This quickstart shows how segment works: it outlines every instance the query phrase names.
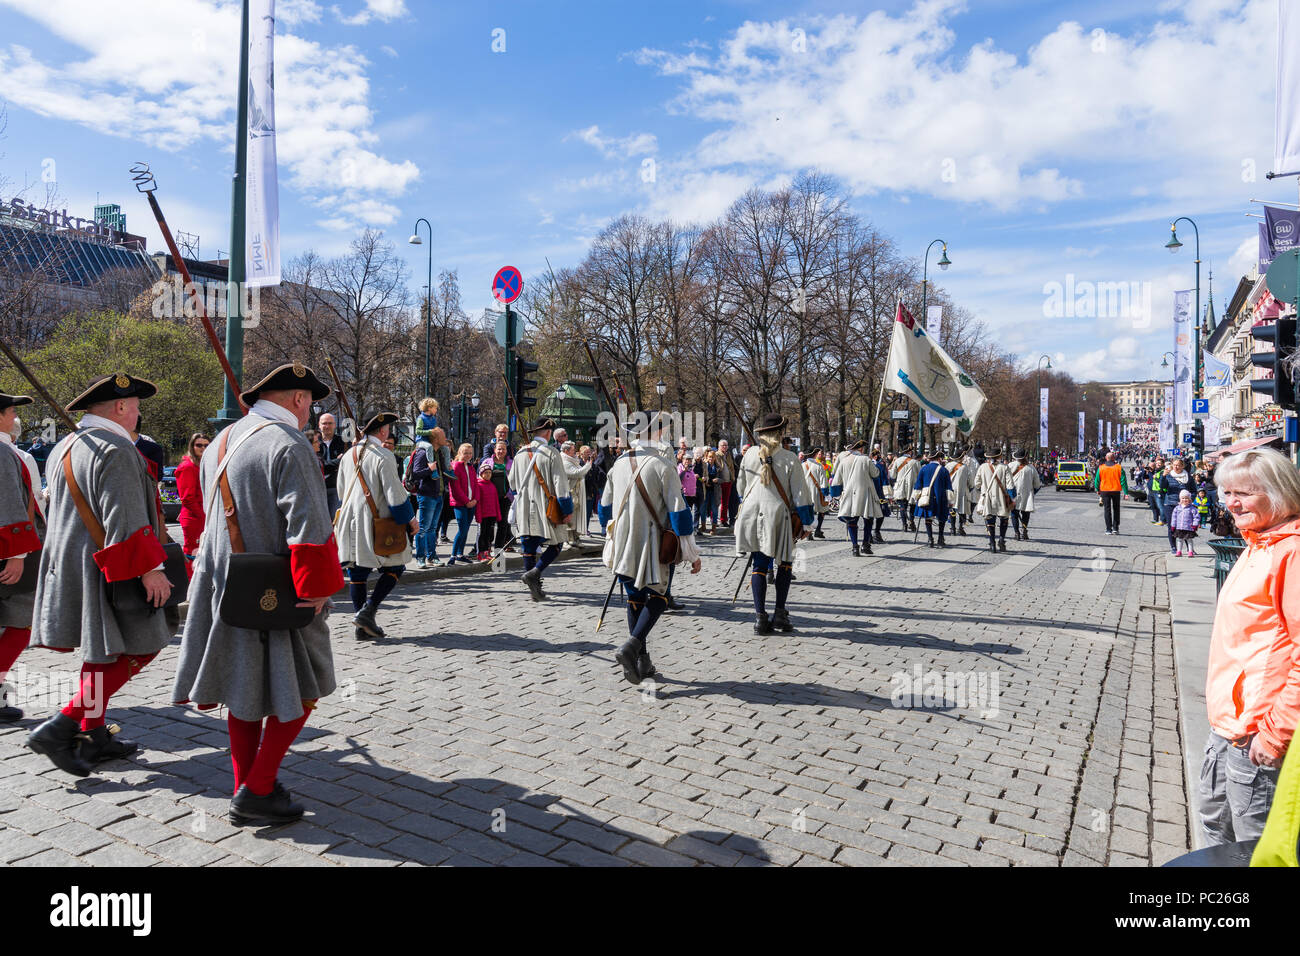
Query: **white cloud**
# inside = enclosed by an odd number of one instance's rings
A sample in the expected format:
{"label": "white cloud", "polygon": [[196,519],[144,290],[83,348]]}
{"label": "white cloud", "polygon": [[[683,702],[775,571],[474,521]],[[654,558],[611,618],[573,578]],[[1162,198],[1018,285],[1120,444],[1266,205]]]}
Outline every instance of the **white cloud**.
{"label": "white cloud", "polygon": [[602,137],[598,126],[593,125],[585,129],[576,131],[566,138],[576,138],[598,150],[605,158],[628,158],[637,156],[654,154],[657,150],[657,138],[651,133],[636,133],[620,138]]}
{"label": "white cloud", "polygon": [[[231,91],[237,86],[238,4],[208,0],[151,0],[133,13],[130,42],[123,42],[120,12],[96,0],[0,0],[45,27],[77,53],[63,56],[60,63],[40,61],[27,49],[14,44],[0,51],[0,98],[40,114],[172,151],[216,144],[223,150],[232,150],[234,107]],[[375,221],[383,206],[372,196],[398,197],[420,172],[411,160],[392,161],[377,153],[366,58],[351,46],[329,47],[282,29],[275,38],[277,147],[282,170],[292,188],[323,193],[342,206],[369,208],[366,221]],[[295,0],[287,5],[295,23],[319,18],[319,6]]]}
{"label": "white cloud", "polygon": [[388,22],[409,16],[409,11],[406,6],[405,0],[365,0],[363,8],[354,15],[346,16],[338,6],[333,6],[331,10],[339,21],[346,25],[353,26],[365,25],[375,20]]}
{"label": "white cloud", "polygon": [[392,58],[398,58],[399,55],[397,50],[388,45],[384,45],[379,48],[384,54]]}

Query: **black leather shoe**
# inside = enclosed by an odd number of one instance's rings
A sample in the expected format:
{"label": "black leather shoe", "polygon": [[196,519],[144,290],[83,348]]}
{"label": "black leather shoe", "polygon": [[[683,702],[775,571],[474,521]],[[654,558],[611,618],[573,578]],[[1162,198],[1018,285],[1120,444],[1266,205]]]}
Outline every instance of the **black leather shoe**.
{"label": "black leather shoe", "polygon": [[545,599],[541,584],[540,575],[533,569],[522,574],[520,579],[528,588],[534,601],[539,602]]}
{"label": "black leather shoe", "polygon": [[376,638],[382,638],[386,635],[384,631],[377,623],[375,617],[375,609],[368,604],[355,614],[353,621],[355,627],[366,632],[370,636]]}
{"label": "black leather shoe", "polygon": [[989,544],[989,548],[990,552],[995,554],[999,552],[998,551],[996,541],[991,539]]}
{"label": "black leather shoe", "polygon": [[870,543],[864,543],[863,556],[872,556],[873,552]]}
{"label": "black leather shoe", "polygon": [[825,534],[821,531],[816,531],[813,533],[813,537],[819,539],[825,539]]}
{"label": "black leather shoe", "polygon": [[666,597],[666,605],[669,610],[677,611],[685,609],[682,605],[675,600],[671,594],[667,594]]}
{"label": "black leather shoe", "polygon": [[635,638],[630,638],[615,652],[615,660],[621,665],[625,679],[632,684],[639,684],[642,679],[638,666],[641,649],[639,642]]}
{"label": "black leather shoe", "polygon": [[23,718],[24,714],[21,709],[4,703],[6,699],[5,695],[0,695],[0,723],[13,723]]}
{"label": "black leather shoe", "polygon": [[643,649],[638,656],[637,663],[637,670],[643,680],[657,676],[657,672],[647,652]]}
{"label": "black leather shoe", "polygon": [[1028,532],[1027,528],[1022,530],[1022,540],[1027,541],[1029,540]]}
{"label": "black leather shoe", "polygon": [[123,758],[138,751],[138,745],[134,742],[120,739],[113,730],[106,726],[100,726],[80,735],[79,757],[88,764]]}
{"label": "black leather shoe", "polygon": [[282,824],[296,821],[303,816],[304,808],[299,804],[293,802],[287,790],[277,781],[271,793],[264,796],[255,795],[246,785],[241,785],[231,801],[229,814],[232,822],[238,825],[257,824]]}
{"label": "black leather shoe", "polygon": [[999,539],[999,543],[998,550],[1001,552],[1006,552],[1005,537]]}
{"label": "black leather shoe", "polygon": [[91,768],[78,754],[78,735],[80,731],[80,722],[60,713],[43,723],[27,737],[26,746],[35,752],[46,756],[60,769],[79,777],[90,775]]}
{"label": "black leather shoe", "polygon": [[852,545],[852,555],[856,557],[856,556],[860,556],[861,552],[858,545]]}
{"label": "black leather shoe", "polygon": [[794,626],[790,620],[787,609],[781,608],[774,611],[771,621],[772,627],[776,630],[784,632],[790,632],[794,630]]}
{"label": "black leather shoe", "polygon": [[354,637],[356,640],[363,641],[373,640],[374,638],[361,627],[354,627]]}
{"label": "black leather shoe", "polygon": [[881,544],[885,543],[882,533],[875,533],[872,538],[873,542]]}
{"label": "black leather shoe", "polygon": [[773,628],[772,623],[768,616],[765,612],[757,612],[754,627],[754,633],[764,635],[773,633]]}
{"label": "black leather shoe", "polygon": [[944,549],[948,547],[945,539],[941,534],[938,540],[938,548]]}

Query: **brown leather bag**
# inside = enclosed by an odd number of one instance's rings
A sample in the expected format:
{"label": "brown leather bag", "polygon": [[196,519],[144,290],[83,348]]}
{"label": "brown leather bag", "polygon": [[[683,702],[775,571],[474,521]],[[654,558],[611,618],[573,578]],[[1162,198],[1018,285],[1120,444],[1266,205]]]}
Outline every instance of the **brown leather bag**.
{"label": "brown leather bag", "polygon": [[377,556],[390,556],[405,550],[407,543],[406,527],[390,518],[381,517],[378,509],[361,469],[359,457],[360,452],[366,450],[364,444],[359,444],[353,447],[353,458],[357,478],[372,515],[373,523],[373,550]]}
{"label": "brown leather bag", "polygon": [[540,472],[536,463],[536,452],[530,451],[530,463],[540,486],[546,498],[545,514],[548,522],[554,526],[558,526],[564,522],[564,515],[557,498],[552,492]]}
{"label": "brown leather bag", "polygon": [[679,538],[675,532],[660,521],[656,508],[650,499],[647,491],[642,481],[639,467],[634,473],[634,481],[638,491],[648,510],[660,534],[659,552],[658,557],[661,564],[672,566],[681,561],[681,547]]}

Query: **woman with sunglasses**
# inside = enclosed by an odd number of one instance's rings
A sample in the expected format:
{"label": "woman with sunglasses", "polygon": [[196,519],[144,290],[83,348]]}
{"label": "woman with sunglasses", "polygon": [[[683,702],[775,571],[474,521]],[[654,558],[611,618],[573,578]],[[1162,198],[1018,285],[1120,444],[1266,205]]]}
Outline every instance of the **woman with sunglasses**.
{"label": "woman with sunglasses", "polygon": [[199,462],[209,443],[209,438],[201,433],[194,433],[189,441],[187,451],[175,471],[177,494],[181,502],[179,520],[183,534],[183,550],[190,562],[186,567],[192,574],[192,565],[205,524],[204,504],[199,474]]}

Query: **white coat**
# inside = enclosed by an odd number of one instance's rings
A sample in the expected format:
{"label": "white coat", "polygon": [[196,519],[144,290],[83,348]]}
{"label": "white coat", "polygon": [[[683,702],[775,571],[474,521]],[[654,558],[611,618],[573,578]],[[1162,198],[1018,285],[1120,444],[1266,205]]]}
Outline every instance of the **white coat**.
{"label": "white coat", "polygon": [[355,565],[372,569],[406,564],[413,557],[409,537],[403,550],[391,555],[379,556],[374,553],[374,519],[357,476],[357,461],[380,517],[409,520],[410,506],[408,493],[402,485],[396,459],[375,436],[367,436],[366,440],[347,450],[339,461],[337,488],[341,503],[334,525],[340,561],[344,566]]}
{"label": "white coat", "polygon": [[536,471],[540,473],[565,515],[573,513],[573,504],[568,477],[559,451],[540,438],[536,438],[515,455],[509,476],[509,486],[516,494],[513,508],[515,531],[520,538],[533,536],[545,539],[547,545],[560,545],[570,540],[565,530],[566,524],[553,525],[546,516],[547,496],[538,482]]}
{"label": "white coat", "polygon": [[851,453],[841,459],[832,478],[832,488],[838,495],[840,500],[838,514],[841,519],[852,518],[874,518],[883,517],[883,510],[877,494],[874,480],[879,474],[879,466],[865,454]]}
{"label": "white coat", "polygon": [[1007,466],[1000,462],[987,461],[980,468],[976,476],[977,511],[985,517],[1009,517],[1012,507],[1009,485],[1010,476]]}
{"label": "white coat", "polygon": [[821,464],[814,459],[810,458],[801,463],[806,476],[809,492],[816,514],[825,514],[829,509],[829,489],[830,485],[827,480],[825,470]]}
{"label": "white coat", "polygon": [[910,499],[921,464],[920,460],[907,456],[902,456],[894,461],[890,474],[894,501],[906,501]]}
{"label": "white coat", "polygon": [[950,504],[953,511],[957,514],[965,516],[970,514],[974,503],[975,481],[975,469],[970,466],[963,460],[958,462],[950,462],[947,466],[952,487]]}
{"label": "white coat", "polygon": [[[631,451],[622,455],[609,470],[600,504],[603,513],[607,516],[606,540],[602,561],[611,571],[632,579],[634,588],[649,587],[662,595],[668,584],[668,566],[659,562],[660,526],[679,535],[682,563],[692,563],[700,557],[693,533],[693,519],[682,495],[680,480],[674,465],[668,464],[655,443],[639,441]],[[639,475],[650,503],[649,507],[637,487],[635,479]]]}
{"label": "white coat", "polygon": [[1010,480],[1015,489],[1014,508],[1019,511],[1030,512],[1035,511],[1035,493],[1042,488],[1042,482],[1038,470],[1033,466],[1020,461],[1009,467]]}
{"label": "white coat", "polygon": [[[738,554],[760,552],[780,563],[792,562],[795,543],[789,509],[774,484],[764,485],[760,477],[763,461],[762,448],[752,445],[742,460],[737,477],[737,492],[742,498],[735,525],[736,548]],[[805,475],[795,454],[785,449],[776,448],[772,457],[773,482],[779,481],[805,526],[813,522],[812,498]]]}
{"label": "white coat", "polygon": [[575,531],[580,531],[586,527],[587,506],[585,477],[592,467],[592,462],[583,463],[577,458],[561,453],[560,457],[567,477],[573,498],[575,518],[573,524]]}

